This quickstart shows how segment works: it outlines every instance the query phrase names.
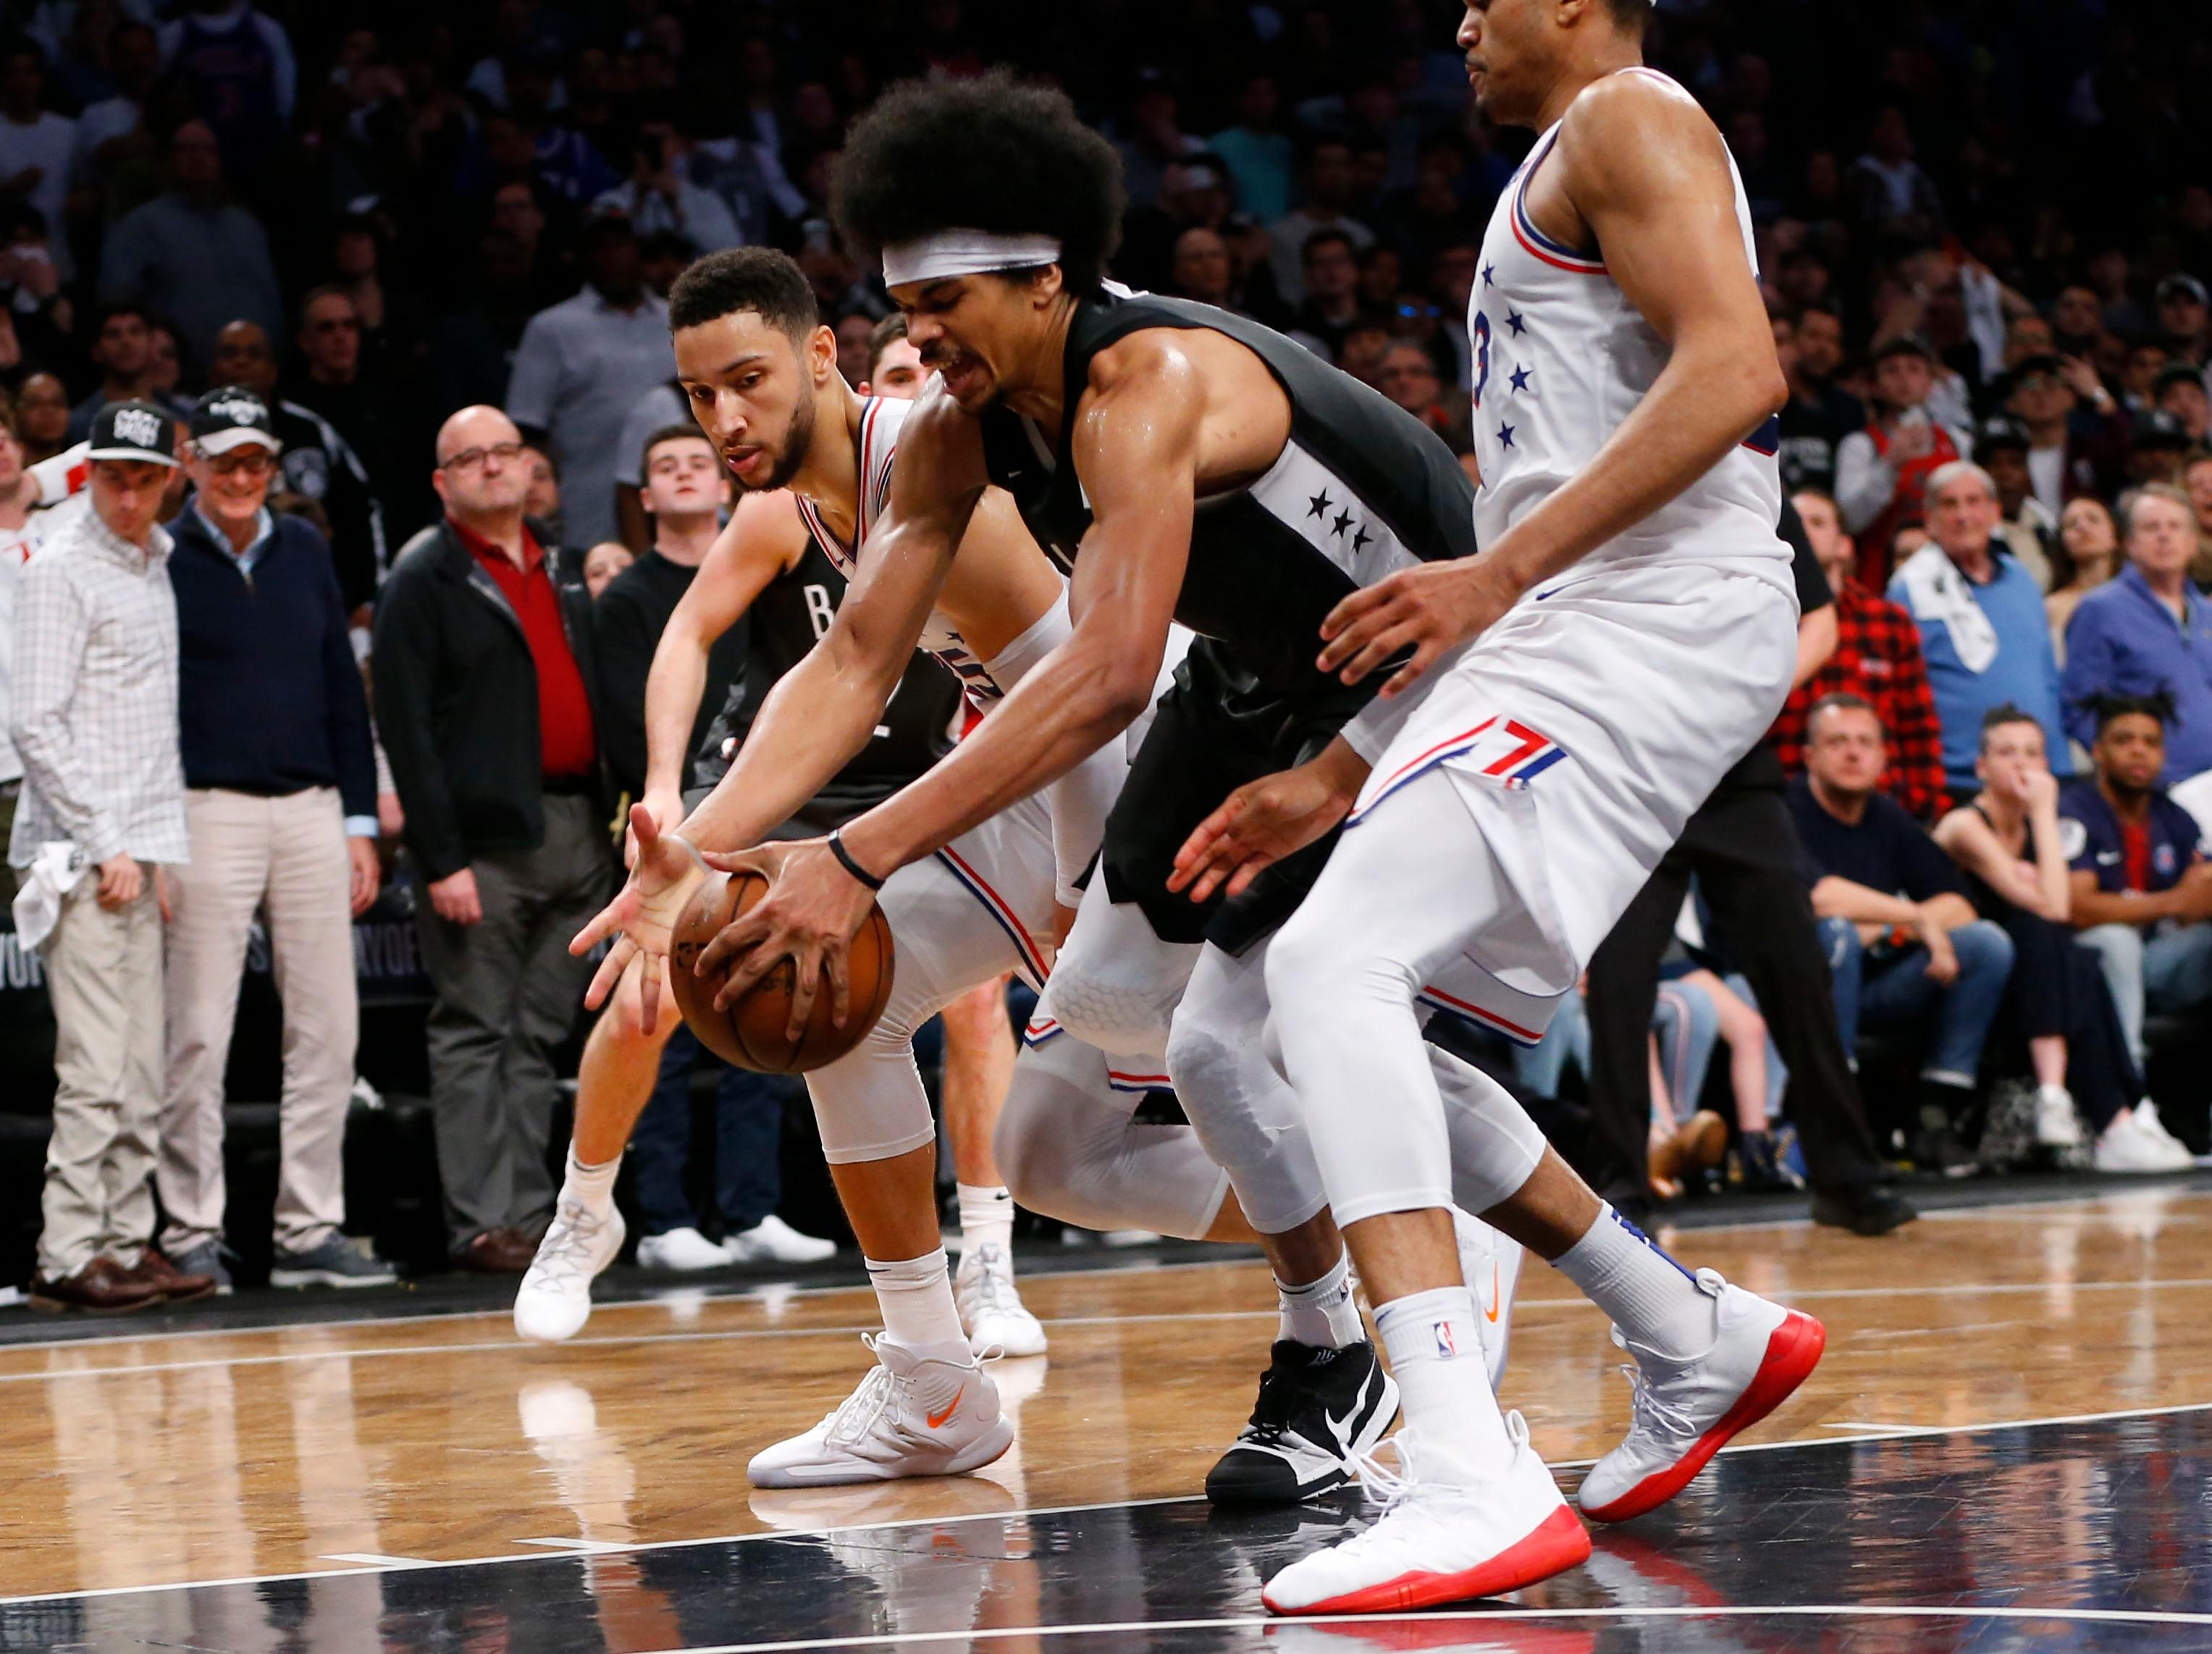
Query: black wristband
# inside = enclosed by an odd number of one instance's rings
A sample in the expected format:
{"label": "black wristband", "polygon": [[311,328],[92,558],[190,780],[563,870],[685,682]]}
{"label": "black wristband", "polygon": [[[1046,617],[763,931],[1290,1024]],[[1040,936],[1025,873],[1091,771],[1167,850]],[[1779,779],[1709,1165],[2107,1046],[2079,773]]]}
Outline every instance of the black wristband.
{"label": "black wristband", "polygon": [[842,830],[836,830],[829,836],[827,842],[832,853],[845,870],[855,879],[872,892],[882,891],[884,879],[871,875],[860,866],[842,842]]}

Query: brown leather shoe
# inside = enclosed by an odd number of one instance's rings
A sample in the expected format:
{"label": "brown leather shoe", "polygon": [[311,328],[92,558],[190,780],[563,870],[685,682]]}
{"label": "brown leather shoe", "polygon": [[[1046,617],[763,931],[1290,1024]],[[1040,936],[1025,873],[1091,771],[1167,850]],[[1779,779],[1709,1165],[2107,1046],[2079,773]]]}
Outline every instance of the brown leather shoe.
{"label": "brown leather shoe", "polygon": [[1649,1174],[1654,1189],[1670,1198],[1680,1192],[1684,1177],[1713,1169],[1725,1154],[1729,1134],[1725,1120],[1711,1110],[1698,1110],[1671,1134],[1656,1139],[1650,1146]]}
{"label": "brown leather shoe", "polygon": [[165,1303],[181,1303],[215,1294],[218,1283],[212,1275],[184,1273],[177,1268],[157,1247],[149,1244],[143,1250],[137,1263],[125,1273],[125,1277],[151,1286]]}
{"label": "brown leather shoe", "polygon": [[526,1271],[534,1259],[536,1245],[512,1228],[498,1227],[474,1236],[453,1260],[459,1267],[474,1273],[520,1274]]}
{"label": "brown leather shoe", "polygon": [[78,1310],[94,1314],[118,1314],[149,1308],[162,1300],[157,1289],[126,1271],[112,1259],[102,1256],[72,1275],[60,1280],[33,1279],[27,1298],[31,1308],[50,1313]]}

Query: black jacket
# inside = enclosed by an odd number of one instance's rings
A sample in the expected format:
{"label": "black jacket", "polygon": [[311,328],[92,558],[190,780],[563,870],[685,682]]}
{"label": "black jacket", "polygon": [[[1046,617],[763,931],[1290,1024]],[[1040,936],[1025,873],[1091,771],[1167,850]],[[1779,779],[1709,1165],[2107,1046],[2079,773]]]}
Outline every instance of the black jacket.
{"label": "black jacket", "polygon": [[309,522],[280,514],[272,515],[270,534],[247,577],[229,547],[189,505],[171,525],[175,544],[167,565],[178,612],[180,652],[179,710],[185,786],[277,797],[321,786],[338,788],[347,817],[374,817],[375,772],[366,704],[328,544]]}
{"label": "black jacket", "polygon": [[[442,519],[407,542],[380,593],[374,629],[373,672],[378,728],[405,815],[404,841],[426,879],[435,882],[459,871],[480,851],[537,847],[544,842],[543,781],[536,669],[520,623],[498,587]],[[560,550],[548,547],[544,555],[560,602],[564,629],[588,695],[597,696],[589,595]]]}

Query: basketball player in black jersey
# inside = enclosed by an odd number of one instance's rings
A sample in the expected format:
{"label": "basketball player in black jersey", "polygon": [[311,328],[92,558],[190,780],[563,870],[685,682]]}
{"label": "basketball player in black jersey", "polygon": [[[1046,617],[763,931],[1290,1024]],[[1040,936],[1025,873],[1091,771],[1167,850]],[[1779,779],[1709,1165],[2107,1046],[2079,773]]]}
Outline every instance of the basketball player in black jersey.
{"label": "basketball player in black jersey", "polygon": [[[1365,1346],[1337,1234],[1290,1092],[1263,1056],[1264,998],[1256,942],[1291,909],[1327,850],[1285,861],[1238,900],[1194,903],[1166,884],[1185,836],[1237,785],[1297,763],[1340,735],[1378,751],[1389,725],[1360,730],[1373,691],[1347,689],[1312,664],[1321,620],[1343,596],[1395,570],[1473,552],[1470,484],[1446,447],[1415,419],[1279,335],[1219,310],[1109,290],[1100,275],[1119,217],[1118,157],[1059,98],[998,77],[893,94],[855,131],[841,186],[849,236],[885,250],[886,274],[926,362],[942,374],[904,426],[890,495],[840,625],[916,636],[987,486],[1010,492],[1036,539],[1073,573],[1074,633],[933,774],[824,840],[719,861],[777,870],[777,888],[750,921],[717,940],[717,959],[767,937],[732,981],[748,983],[777,955],[795,955],[805,995],[824,960],[842,1002],[842,950],[880,881],[1051,782],[1119,735],[1148,706],[1174,617],[1201,634],[1143,742],[1040,1012],[1109,1053],[1167,1049],[1176,1092],[1267,1247],[1290,1323],[1246,1439],[1208,1479],[1217,1498],[1298,1497],[1341,1482],[1342,1442],[1367,1445],[1389,1423],[1390,1395]],[[1490,1081],[1437,1052],[1439,1087],[1464,1101],[1456,1128],[1480,1134]],[[579,945],[640,916],[647,896],[635,885]],[[1486,1268],[1486,1307],[1502,1329],[1505,1268]],[[706,848],[719,845],[711,804],[685,825]],[[1328,1450],[1284,1450],[1286,1426]]]}

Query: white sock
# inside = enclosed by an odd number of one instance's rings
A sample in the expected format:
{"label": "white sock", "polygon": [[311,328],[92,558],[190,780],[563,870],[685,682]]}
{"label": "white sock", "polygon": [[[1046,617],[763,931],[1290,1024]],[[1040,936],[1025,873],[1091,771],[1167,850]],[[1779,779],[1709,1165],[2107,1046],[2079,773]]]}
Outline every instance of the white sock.
{"label": "white sock", "polygon": [[915,1259],[886,1262],[866,1259],[867,1270],[884,1317],[886,1337],[926,1359],[951,1360],[964,1364],[972,1359],[952,1290],[946,1254],[941,1247]]}
{"label": "white sock", "polygon": [[1398,1387],[1406,1428],[1415,1444],[1419,1473],[1449,1482],[1478,1480],[1505,1463],[1512,1450],[1488,1377],[1473,1296],[1464,1285],[1409,1294],[1377,1308],[1376,1323]]}
{"label": "white sock", "polygon": [[1628,1340],[1662,1356],[1680,1359],[1710,1350],[1717,1335],[1717,1301],[1699,1288],[1693,1276],[1608,1204],[1603,1204],[1597,1219],[1580,1241],[1553,1264],[1611,1317]]}
{"label": "white sock", "polygon": [[1002,1186],[977,1186],[957,1183],[956,1189],[962,1236],[960,1250],[963,1258],[987,1245],[997,1245],[1002,1259],[1012,1265],[1011,1241],[1015,1206],[1009,1189]]}
{"label": "white sock", "polygon": [[1363,1341],[1366,1335],[1353,1299],[1347,1255],[1342,1254],[1330,1270],[1308,1286],[1293,1288],[1278,1280],[1279,1320],[1277,1337],[1321,1348],[1342,1348]]}
{"label": "white sock", "polygon": [[587,1166],[580,1162],[572,1146],[567,1158],[562,1198],[576,1201],[598,1216],[604,1216],[612,1205],[614,1187],[622,1158],[620,1152],[603,1164]]}

